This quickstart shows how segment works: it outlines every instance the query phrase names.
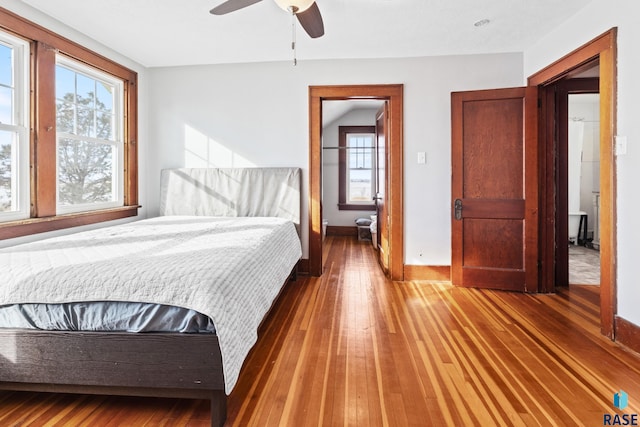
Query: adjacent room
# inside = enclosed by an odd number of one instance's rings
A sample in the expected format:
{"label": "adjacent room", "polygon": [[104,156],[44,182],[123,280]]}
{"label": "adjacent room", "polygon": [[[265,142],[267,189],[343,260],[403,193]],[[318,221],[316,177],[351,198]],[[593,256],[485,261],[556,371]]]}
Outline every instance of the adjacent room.
{"label": "adjacent room", "polygon": [[640,248],[636,188],[640,178],[640,129],[638,123],[640,8],[635,1],[575,0],[458,0],[154,0],[4,0],[0,6],[0,425],[49,426],[185,426],[626,425],[640,413],[640,294],[635,266]]}

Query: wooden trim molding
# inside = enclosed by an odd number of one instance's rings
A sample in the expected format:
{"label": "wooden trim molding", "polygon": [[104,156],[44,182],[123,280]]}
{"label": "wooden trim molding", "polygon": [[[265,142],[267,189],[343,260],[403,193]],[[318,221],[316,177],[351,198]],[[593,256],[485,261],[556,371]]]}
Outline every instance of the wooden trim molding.
{"label": "wooden trim molding", "polygon": [[74,227],[137,216],[140,206],[127,206],[109,209],[46,217],[47,218],[32,218],[23,220],[4,223],[0,224],[0,240],[25,236],[40,233]]}
{"label": "wooden trim molding", "polygon": [[617,28],[613,28],[566,55],[534,74],[528,78],[528,85],[536,86],[549,84],[562,78],[575,69],[597,57],[603,52],[612,48],[612,43],[614,44],[617,37]]}
{"label": "wooden trim molding", "polygon": [[125,117],[124,124],[125,128],[124,151],[125,156],[124,163],[124,175],[125,179],[124,198],[124,204],[128,206],[138,205],[139,201],[138,192],[138,132],[137,119],[138,115],[137,78],[137,73],[125,81],[124,90],[124,94],[127,104],[125,107]]}
{"label": "wooden trim molding", "polygon": [[404,265],[404,281],[419,280],[449,282],[451,281],[451,266],[439,266],[417,265]]}
{"label": "wooden trim molding", "polygon": [[374,205],[369,205],[361,204],[363,205],[350,204],[346,204],[338,203],[339,210],[345,210],[352,211],[375,212],[376,210],[376,206]]}
{"label": "wooden trim molding", "polygon": [[56,94],[55,77],[56,57],[56,50],[50,46],[40,42],[36,42],[34,55],[35,59],[35,85],[34,92],[35,102],[31,110],[31,115],[36,124],[32,147],[32,187],[31,194],[32,202],[31,217],[48,217],[56,215],[56,161],[51,159],[56,159]]}
{"label": "wooden trim molding", "polygon": [[298,273],[308,275],[309,273],[309,260],[304,258],[303,258],[298,261]]}
{"label": "wooden trim molding", "polygon": [[358,231],[357,226],[334,226],[328,225],[326,234],[333,236],[351,236],[355,237],[358,235]]}
{"label": "wooden trim molding", "polygon": [[640,353],[640,326],[637,325],[621,317],[617,316],[615,318],[615,324],[616,330],[615,341],[629,348],[638,353]]}

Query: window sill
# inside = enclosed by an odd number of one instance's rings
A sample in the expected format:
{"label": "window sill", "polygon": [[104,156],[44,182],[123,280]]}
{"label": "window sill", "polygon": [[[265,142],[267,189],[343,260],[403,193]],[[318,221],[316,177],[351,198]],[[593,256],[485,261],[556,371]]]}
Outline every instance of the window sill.
{"label": "window sill", "polygon": [[376,205],[374,204],[349,204],[340,203],[338,204],[338,208],[339,210],[360,211],[376,211]]}
{"label": "window sill", "polygon": [[0,240],[2,240],[62,229],[108,221],[115,220],[138,215],[138,210],[141,206],[135,205],[95,211],[67,214],[41,218],[32,218],[4,223],[0,224]]}

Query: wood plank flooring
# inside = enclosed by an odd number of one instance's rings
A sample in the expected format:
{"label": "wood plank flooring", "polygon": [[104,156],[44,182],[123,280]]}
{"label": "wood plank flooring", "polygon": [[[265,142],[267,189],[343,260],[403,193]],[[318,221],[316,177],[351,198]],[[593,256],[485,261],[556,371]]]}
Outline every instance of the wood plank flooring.
{"label": "wood plank flooring", "polygon": [[[599,335],[598,286],[572,286],[553,295],[530,295],[455,288],[445,283],[387,281],[378,269],[371,245],[348,237],[328,237],[325,243],[325,274],[320,278],[302,278],[288,285],[262,330],[259,341],[246,362],[237,385],[229,399],[227,426],[314,426],[337,425],[366,426],[492,426],[603,425],[603,414],[640,412],[640,356]],[[0,391],[0,426],[82,426],[206,426],[209,421],[208,401],[84,396]],[[629,394],[629,406],[622,412],[613,407],[613,395],[620,389]]]}

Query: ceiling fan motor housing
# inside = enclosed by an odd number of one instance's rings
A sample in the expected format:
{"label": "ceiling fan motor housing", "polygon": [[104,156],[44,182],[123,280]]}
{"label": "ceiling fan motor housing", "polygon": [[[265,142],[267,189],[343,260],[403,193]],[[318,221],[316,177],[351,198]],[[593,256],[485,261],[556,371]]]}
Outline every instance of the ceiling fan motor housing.
{"label": "ceiling fan motor housing", "polygon": [[289,11],[290,6],[295,11],[293,12],[298,13],[305,11],[314,3],[314,0],[274,0],[278,5],[281,8],[286,11]]}

